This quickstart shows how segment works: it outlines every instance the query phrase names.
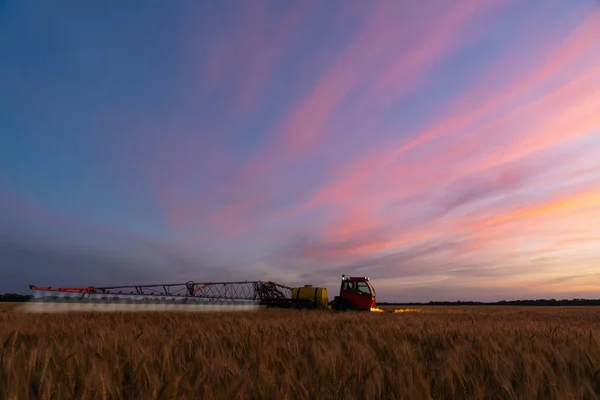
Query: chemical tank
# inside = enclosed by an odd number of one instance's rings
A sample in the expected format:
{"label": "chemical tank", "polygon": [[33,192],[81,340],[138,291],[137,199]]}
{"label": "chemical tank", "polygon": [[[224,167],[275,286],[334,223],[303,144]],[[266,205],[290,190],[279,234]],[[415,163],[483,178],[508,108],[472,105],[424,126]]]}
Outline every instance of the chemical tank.
{"label": "chemical tank", "polygon": [[327,289],[324,287],[315,287],[311,285],[306,285],[303,287],[297,287],[293,288],[291,298],[293,303],[296,308],[307,308],[328,309],[328,300]]}

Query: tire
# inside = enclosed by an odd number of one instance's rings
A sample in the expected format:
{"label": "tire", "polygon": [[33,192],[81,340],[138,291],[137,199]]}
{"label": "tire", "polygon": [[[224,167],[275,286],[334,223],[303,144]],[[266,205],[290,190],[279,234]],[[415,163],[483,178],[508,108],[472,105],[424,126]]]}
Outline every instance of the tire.
{"label": "tire", "polygon": [[336,296],[333,301],[333,303],[332,308],[337,311],[352,311],[353,309],[352,305],[345,299],[338,296]]}

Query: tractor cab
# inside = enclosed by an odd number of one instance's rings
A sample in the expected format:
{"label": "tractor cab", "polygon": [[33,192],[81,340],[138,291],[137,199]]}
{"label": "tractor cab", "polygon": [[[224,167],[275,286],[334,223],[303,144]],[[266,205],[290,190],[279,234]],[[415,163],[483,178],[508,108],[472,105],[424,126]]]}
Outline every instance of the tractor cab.
{"label": "tractor cab", "polygon": [[347,277],[342,274],[342,278],[339,296],[334,299],[333,306],[334,309],[343,310],[363,310],[368,311],[376,307],[376,295],[375,290],[369,281],[369,277]]}

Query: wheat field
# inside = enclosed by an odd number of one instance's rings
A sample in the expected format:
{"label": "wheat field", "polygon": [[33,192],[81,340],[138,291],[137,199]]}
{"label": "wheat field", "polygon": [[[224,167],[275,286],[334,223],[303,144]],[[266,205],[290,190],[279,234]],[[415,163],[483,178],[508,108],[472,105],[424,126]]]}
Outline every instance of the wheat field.
{"label": "wheat field", "polygon": [[172,313],[90,313],[28,314],[11,305],[0,305],[0,394],[2,399],[589,399],[600,398],[600,307],[465,307],[419,308],[420,312],[392,313],[336,313],[324,311],[264,310],[258,312]]}

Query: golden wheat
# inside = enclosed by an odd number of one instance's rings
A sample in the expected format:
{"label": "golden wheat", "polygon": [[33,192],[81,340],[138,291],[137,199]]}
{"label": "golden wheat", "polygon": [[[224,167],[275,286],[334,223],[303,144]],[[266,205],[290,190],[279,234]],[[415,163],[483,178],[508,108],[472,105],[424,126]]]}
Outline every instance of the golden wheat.
{"label": "golden wheat", "polygon": [[0,394],[7,399],[299,399],[600,399],[600,309],[591,307],[537,308],[484,307],[424,308],[427,312],[381,313],[335,313],[324,311],[266,310],[254,313],[131,313],[25,314],[10,306],[0,306]]}

